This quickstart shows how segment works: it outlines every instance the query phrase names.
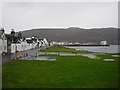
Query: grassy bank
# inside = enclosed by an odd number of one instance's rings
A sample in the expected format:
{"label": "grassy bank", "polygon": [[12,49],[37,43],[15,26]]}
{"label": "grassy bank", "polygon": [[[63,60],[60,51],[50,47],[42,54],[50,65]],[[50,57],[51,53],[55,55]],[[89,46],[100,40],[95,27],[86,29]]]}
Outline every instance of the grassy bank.
{"label": "grassy bank", "polygon": [[98,55],[103,58],[99,59],[90,59],[86,57],[80,56],[57,56],[57,60],[55,61],[35,61],[37,60],[32,61],[18,60],[9,62],[9,63],[3,65],[3,88],[38,88],[47,87],[52,88],[50,87],[63,88],[61,87],[67,88],[65,87],[74,88],[72,87],[79,88],[113,88],[117,87],[118,83],[118,63],[117,59],[115,62],[106,62],[102,59],[106,57],[101,55]]}
{"label": "grassy bank", "polygon": [[66,52],[79,53],[91,53],[89,51],[85,50],[77,50],[69,48],[64,48],[66,47],[62,46],[54,45],[56,46],[52,46],[45,49],[39,51],[46,52]]}

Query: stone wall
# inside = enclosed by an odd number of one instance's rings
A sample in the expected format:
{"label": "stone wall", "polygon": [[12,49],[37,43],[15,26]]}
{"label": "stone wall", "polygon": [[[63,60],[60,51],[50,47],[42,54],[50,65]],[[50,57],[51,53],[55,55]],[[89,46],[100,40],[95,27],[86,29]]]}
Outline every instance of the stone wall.
{"label": "stone wall", "polygon": [[2,59],[2,64],[9,62],[11,59],[11,55],[13,54],[4,54],[6,55],[2,55],[0,56]]}

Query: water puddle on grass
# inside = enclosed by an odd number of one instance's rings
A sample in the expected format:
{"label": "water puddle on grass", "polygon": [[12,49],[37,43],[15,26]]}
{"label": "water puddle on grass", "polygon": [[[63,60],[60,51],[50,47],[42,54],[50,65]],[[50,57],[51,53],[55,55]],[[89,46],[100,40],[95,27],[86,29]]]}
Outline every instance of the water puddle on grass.
{"label": "water puddle on grass", "polygon": [[78,53],[76,54],[66,53],[62,53],[64,54],[60,54],[60,56],[84,56],[92,59],[96,59],[97,58],[96,55],[92,54],[82,54]]}
{"label": "water puddle on grass", "polygon": [[76,54],[68,53],[61,53],[58,55],[63,56],[76,56]]}
{"label": "water puddle on grass", "polygon": [[46,52],[47,53],[45,54],[45,51],[43,54],[43,52],[39,52],[38,56],[39,55],[45,55],[49,54],[55,54],[61,56],[85,56],[92,59],[96,59],[96,55],[95,54],[91,54],[79,53],[73,53],[61,52],[60,53],[54,52]]}
{"label": "water puddle on grass", "polygon": [[104,61],[116,61],[113,59],[104,59]]}
{"label": "water puddle on grass", "polygon": [[85,56],[92,59],[96,59],[96,55],[92,54],[80,54],[81,56]]}
{"label": "water puddle on grass", "polygon": [[55,61],[56,59],[56,57],[50,56],[40,56],[35,59],[37,60],[44,60]]}
{"label": "water puddle on grass", "polygon": [[120,57],[120,55],[112,55],[112,57]]}
{"label": "water puddle on grass", "polygon": [[21,58],[21,60],[42,60],[55,61],[56,59],[56,57],[50,56],[39,56],[37,57],[29,57]]}

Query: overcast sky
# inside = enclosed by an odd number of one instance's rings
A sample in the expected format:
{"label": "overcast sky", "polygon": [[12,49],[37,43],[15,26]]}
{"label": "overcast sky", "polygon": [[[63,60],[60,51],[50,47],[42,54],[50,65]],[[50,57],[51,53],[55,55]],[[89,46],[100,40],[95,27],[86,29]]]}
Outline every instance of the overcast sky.
{"label": "overcast sky", "polygon": [[56,28],[54,27],[63,28],[73,27],[88,28],[97,28],[104,27],[102,28],[111,27],[118,27],[118,3],[116,2],[73,2],[75,3],[71,2],[5,2],[3,3],[2,4],[2,27],[4,27],[6,31],[6,33],[8,33],[12,30],[9,29],[13,28],[17,31],[21,30],[20,31],[28,29],[37,28],[50,28],[48,27]]}

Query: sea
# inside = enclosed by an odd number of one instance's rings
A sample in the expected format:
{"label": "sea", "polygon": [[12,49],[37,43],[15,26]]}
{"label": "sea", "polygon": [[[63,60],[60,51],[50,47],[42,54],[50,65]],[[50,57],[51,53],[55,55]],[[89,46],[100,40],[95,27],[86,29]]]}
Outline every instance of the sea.
{"label": "sea", "polygon": [[66,46],[64,47],[71,48],[78,50],[85,50],[93,52],[97,52],[108,53],[120,53],[120,45],[112,45],[108,46]]}

